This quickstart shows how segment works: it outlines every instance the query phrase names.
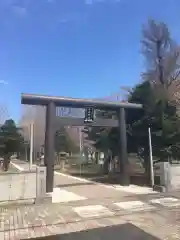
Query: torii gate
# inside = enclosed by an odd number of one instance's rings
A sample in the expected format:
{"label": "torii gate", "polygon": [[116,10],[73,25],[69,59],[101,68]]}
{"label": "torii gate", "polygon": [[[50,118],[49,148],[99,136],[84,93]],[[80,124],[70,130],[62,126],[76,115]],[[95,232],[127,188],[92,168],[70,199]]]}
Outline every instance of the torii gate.
{"label": "torii gate", "polygon": [[128,170],[127,142],[126,131],[125,108],[142,109],[142,104],[136,104],[124,102],[105,101],[101,100],[83,99],[74,98],[58,97],[48,96],[44,95],[30,94],[21,94],[21,103],[28,105],[37,105],[46,106],[46,117],[45,140],[45,148],[44,163],[47,168],[46,185],[46,192],[53,192],[54,170],[54,135],[56,131],[59,127],[59,125],[87,126],[83,118],[60,117],[56,117],[56,107],[86,108],[91,108],[103,110],[111,110],[116,111],[118,120],[112,119],[95,119],[89,126],[114,127],[119,127],[119,141],[120,149],[119,153],[120,169],[120,185],[130,185],[130,178]]}

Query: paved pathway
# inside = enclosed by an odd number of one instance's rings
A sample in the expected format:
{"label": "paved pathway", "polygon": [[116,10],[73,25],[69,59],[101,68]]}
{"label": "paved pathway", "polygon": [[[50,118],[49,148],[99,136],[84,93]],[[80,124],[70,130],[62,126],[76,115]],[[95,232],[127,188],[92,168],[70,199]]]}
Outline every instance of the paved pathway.
{"label": "paved pathway", "polygon": [[[163,200],[156,199],[156,201],[139,202],[135,201],[127,203],[128,202],[113,202],[115,203],[108,202],[100,204],[96,203],[89,205],[86,201],[82,201],[79,206],[63,204],[49,204],[19,207],[9,208],[2,208],[0,218],[0,239],[5,240],[25,239],[29,238],[40,237],[51,235],[67,233],[96,228],[120,224],[122,227],[126,224],[132,224],[141,229],[138,229],[139,234],[145,231],[143,238],[135,238],[135,236],[129,236],[128,240],[135,239],[180,239],[180,200],[170,199],[164,199]],[[98,236],[95,236],[91,239],[104,239],[102,238],[94,238]],[[150,236],[159,237],[157,238],[147,238]],[[132,225],[130,225],[129,231],[131,231]],[[125,238],[117,238],[121,240]]]}
{"label": "paved pathway", "polygon": [[71,191],[82,196],[84,196],[88,198],[104,198],[108,197],[110,198],[121,197],[125,196],[139,194],[137,195],[148,194],[157,194],[157,192],[154,192],[152,189],[145,187],[134,186],[132,185],[128,187],[123,186],[111,185],[102,184],[87,180],[70,176],[65,174],[55,172],[54,182],[54,186],[62,188],[68,191]]}
{"label": "paved pathway", "polygon": [[[133,196],[137,194],[139,195],[156,194],[157,194],[150,189],[136,186],[125,187],[115,186],[110,186],[97,183],[83,179],[70,176],[61,173],[55,172],[54,177],[54,183],[53,202],[63,202],[76,201],[84,199],[106,199],[104,198],[119,199],[128,196]],[[12,162],[18,168],[25,171],[29,168],[29,164],[18,160]]]}
{"label": "paved pathway", "polygon": [[[174,199],[170,193],[168,199],[165,195],[158,193],[154,193],[149,189],[144,189],[133,186],[124,188],[125,187],[109,186],[103,185],[61,174],[56,173],[54,184],[54,200],[59,203],[38,205],[3,208],[0,209],[0,239],[4,240],[14,240],[32,238],[58,234],[62,234],[86,230],[86,233],[81,233],[61,235],[62,239],[101,239],[106,240],[108,236],[108,230],[116,234],[115,236],[111,235],[113,239],[162,239],[180,239],[180,202],[178,193]],[[102,229],[99,227],[107,227]]]}
{"label": "paved pathway", "polygon": [[[12,166],[13,166],[19,170],[20,171],[29,171],[30,169],[30,164],[28,162],[17,159],[11,161]],[[36,170],[36,164],[35,166],[33,163],[32,168],[31,170],[34,171]]]}

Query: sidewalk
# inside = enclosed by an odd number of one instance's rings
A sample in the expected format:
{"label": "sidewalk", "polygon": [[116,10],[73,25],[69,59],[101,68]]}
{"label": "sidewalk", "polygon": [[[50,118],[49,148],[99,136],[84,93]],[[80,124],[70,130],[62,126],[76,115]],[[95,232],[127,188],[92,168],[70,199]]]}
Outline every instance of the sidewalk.
{"label": "sidewalk", "polygon": [[[101,227],[100,225],[110,226],[112,225],[130,223],[142,228],[144,230],[154,234],[161,239],[180,239],[180,200],[174,201],[171,200],[169,206],[166,198],[166,201],[160,203],[150,200],[146,202],[138,201],[114,202],[107,200],[101,204],[98,202],[91,203],[87,200],[79,201],[79,203],[53,204],[49,204],[3,208],[0,209],[0,239],[3,240],[27,239],[27,238],[47,236],[50,235],[78,231],[85,229]],[[172,234],[176,234],[177,238],[172,238]],[[166,238],[166,236],[171,236],[171,238]]]}
{"label": "sidewalk", "polygon": [[[135,186],[124,187],[120,186],[111,186],[99,184],[67,175],[59,173],[55,175],[55,190],[57,190],[58,196],[54,196],[59,203],[46,203],[39,205],[0,207],[0,240],[9,240],[28,239],[39,237],[76,232],[86,230],[86,233],[77,233],[73,235],[59,235],[68,237],[64,239],[96,239],[95,229],[103,227],[102,233],[106,235],[102,238],[105,240],[108,235],[107,226],[118,226],[119,232],[113,240],[120,239],[116,237],[122,236],[121,240],[160,239],[180,239],[180,195],[174,193],[164,194],[150,191],[149,189]],[[53,240],[52,237],[47,240]]]}
{"label": "sidewalk", "polygon": [[[26,171],[24,172],[29,171],[30,171],[30,166],[29,162],[27,162],[17,159],[13,159],[15,160],[11,160],[11,165],[15,168],[19,170],[21,172]],[[36,171],[36,165],[33,164],[32,167],[31,171]]]}

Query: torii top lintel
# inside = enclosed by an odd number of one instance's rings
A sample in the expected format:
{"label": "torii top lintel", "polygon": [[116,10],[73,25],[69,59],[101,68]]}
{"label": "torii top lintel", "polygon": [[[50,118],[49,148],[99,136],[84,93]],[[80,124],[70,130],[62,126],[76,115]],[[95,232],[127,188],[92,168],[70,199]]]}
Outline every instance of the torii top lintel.
{"label": "torii top lintel", "polygon": [[124,102],[119,102],[102,100],[88,99],[77,98],[61,97],[52,96],[35,94],[27,94],[23,93],[22,95],[21,93],[21,102],[22,104],[31,105],[47,105],[51,102],[54,102],[56,106],[67,107],[76,108],[95,107],[93,108],[103,109],[116,110],[120,108],[128,108],[141,109],[143,105],[139,104]]}

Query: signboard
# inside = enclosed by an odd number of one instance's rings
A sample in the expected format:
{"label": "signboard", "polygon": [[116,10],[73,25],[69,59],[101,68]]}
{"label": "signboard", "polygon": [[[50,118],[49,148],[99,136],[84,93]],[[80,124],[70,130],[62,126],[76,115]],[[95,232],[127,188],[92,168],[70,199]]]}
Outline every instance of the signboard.
{"label": "signboard", "polygon": [[85,109],[85,114],[84,123],[92,123],[94,120],[94,108],[90,107],[86,108]]}
{"label": "signboard", "polygon": [[104,160],[105,156],[103,152],[100,152],[99,157],[98,164],[103,165],[104,164]]}
{"label": "signboard", "polygon": [[37,166],[36,171],[36,201],[39,201],[45,197],[46,193],[46,167],[44,166]]}
{"label": "signboard", "polygon": [[100,152],[100,157],[98,158],[103,159],[104,159],[104,153],[102,152]]}
{"label": "signboard", "polygon": [[104,164],[104,160],[100,159],[99,159],[98,163],[99,165],[103,165]]}

